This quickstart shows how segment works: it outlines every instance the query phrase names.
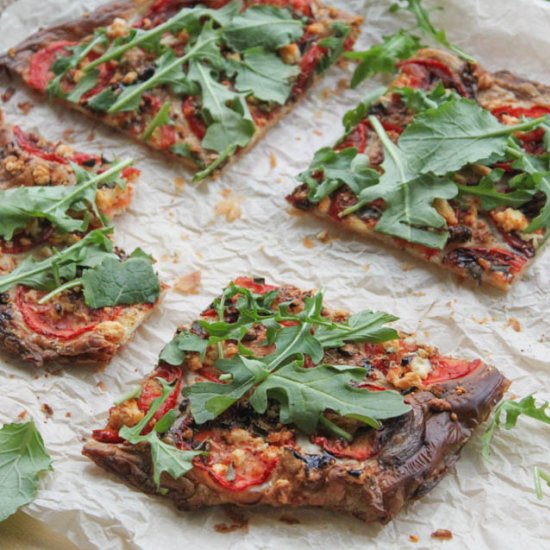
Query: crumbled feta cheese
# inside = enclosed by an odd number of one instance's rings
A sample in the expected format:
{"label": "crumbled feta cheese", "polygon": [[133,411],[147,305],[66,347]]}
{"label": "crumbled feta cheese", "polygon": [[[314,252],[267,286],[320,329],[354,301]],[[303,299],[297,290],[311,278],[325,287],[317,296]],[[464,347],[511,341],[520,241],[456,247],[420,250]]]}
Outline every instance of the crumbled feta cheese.
{"label": "crumbled feta cheese", "polygon": [[418,374],[421,379],[426,379],[429,374],[433,369],[431,363],[428,358],[423,358],[419,356],[415,356],[413,360],[410,363],[410,367],[412,371]]}

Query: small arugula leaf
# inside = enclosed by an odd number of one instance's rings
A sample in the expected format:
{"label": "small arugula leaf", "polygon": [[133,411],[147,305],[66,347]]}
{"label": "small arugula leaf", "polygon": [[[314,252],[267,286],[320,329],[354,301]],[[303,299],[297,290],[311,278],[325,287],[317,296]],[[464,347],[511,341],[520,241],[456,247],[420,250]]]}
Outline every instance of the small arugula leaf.
{"label": "small arugula leaf", "polygon": [[[173,389],[164,379],[158,378],[163,388],[161,396],[153,400],[145,417],[135,426],[131,428],[124,426],[119,433],[120,437],[133,444],[145,442],[149,444],[151,453],[151,457],[153,468],[153,479],[157,488],[160,489],[160,478],[162,473],[166,472],[176,480],[188,473],[193,467],[193,459],[197,456],[205,454],[198,451],[183,451],[173,446],[162,441],[159,437],[159,432],[155,429],[150,432],[146,435],[141,435],[141,433],[151,420],[155,414],[167,400],[172,393]],[[166,416],[165,416],[158,422],[162,422]],[[169,422],[163,422],[165,427]]]}
{"label": "small arugula leaf", "polygon": [[264,101],[270,101],[283,106],[290,95],[292,87],[290,79],[299,74],[299,67],[285,64],[279,56],[261,47],[246,50],[243,54],[243,61],[234,63],[233,66],[237,73],[235,86],[238,91],[251,93],[257,98]]}
{"label": "small arugula leaf", "polygon": [[351,83],[352,88],[355,88],[363,81],[378,73],[393,73],[396,69],[396,63],[401,60],[411,57],[414,53],[422,47],[420,39],[406,31],[402,30],[392,35],[385,36],[382,43],[373,46],[365,52],[348,52],[344,55],[349,59],[359,61],[359,64],[354,73]]}
{"label": "small arugula leaf", "polygon": [[522,415],[550,425],[550,415],[547,413],[550,403],[544,402],[538,407],[535,397],[532,394],[518,401],[506,400],[501,402],[495,409],[493,416],[481,438],[482,444],[482,455],[487,461],[490,457],[490,447],[495,430],[501,427],[503,414],[505,415],[504,428],[510,430],[516,426],[519,418]]}
{"label": "small arugula leaf", "polygon": [[416,175],[425,174],[445,175],[459,170],[468,164],[476,163],[495,155],[504,156],[508,143],[508,137],[517,131],[531,129],[537,126],[542,120],[536,119],[513,126],[502,125],[493,115],[473,101],[461,98],[450,100],[433,109],[429,109],[417,115],[399,138],[398,144],[406,161]]}
{"label": "small arugula leaf", "polygon": [[149,124],[141,137],[142,141],[148,141],[152,135],[157,128],[165,125],[170,122],[170,111],[171,103],[168,99],[162,106],[156,115],[153,119]]}
{"label": "small arugula leaf", "polygon": [[296,41],[302,37],[304,24],[302,20],[293,18],[291,13],[286,9],[282,9],[275,6],[261,5],[250,7],[241,14],[237,15],[223,30],[223,36],[225,43],[235,50],[241,52],[251,48],[262,47],[273,50]]}
{"label": "small arugula leaf", "polygon": [[[102,90],[98,93],[94,95],[87,100],[87,106],[96,111],[100,111],[104,112],[109,110],[112,105],[114,105],[118,97],[111,87],[109,87]],[[133,104],[132,107],[136,109],[139,105],[139,102]]]}
{"label": "small arugula leaf", "polygon": [[67,100],[74,103],[78,103],[81,99],[83,95],[90,91],[94,89],[98,81],[99,71],[93,71],[84,75],[79,81],[76,85],[66,97]]}
{"label": "small arugula leaf", "polygon": [[101,264],[93,268],[85,270],[81,278],[85,302],[88,306],[94,309],[124,305],[154,303],[158,300],[160,293],[160,284],[158,278],[153,269],[151,258],[138,255],[122,261],[108,257],[103,260]]}
{"label": "small arugula leaf", "polygon": [[366,155],[358,154],[356,148],[350,148],[337,152],[330,148],[323,148],[317,151],[309,168],[298,176],[298,180],[307,184],[309,190],[308,199],[312,202],[317,203],[344,185],[348,185],[353,192],[358,195],[366,188],[376,184],[379,179],[379,174],[369,167],[369,160]]}
{"label": "small arugula leaf", "polygon": [[396,88],[392,91],[399,95],[406,106],[409,110],[418,113],[422,112],[428,109],[437,108],[442,104],[452,99],[456,99],[460,97],[455,91],[446,89],[441,80],[434,89],[428,91],[420,89],[406,87]]}
{"label": "small arugula leaf", "polygon": [[270,375],[263,362],[238,355],[229,360],[218,360],[214,366],[223,373],[230,375],[230,382],[222,384],[213,382],[196,383],[183,389],[184,395],[189,399],[193,418],[199,425],[216,418],[239,400],[256,385]]}
{"label": "small arugula leaf", "polygon": [[355,367],[324,365],[312,368],[304,368],[297,360],[281,367],[258,386],[250,399],[250,403],[259,414],[266,413],[269,398],[279,402],[281,422],[285,424],[293,423],[308,435],[315,432],[321,417],[327,409],[335,412],[341,416],[354,418],[374,427],[380,425],[377,420],[396,417],[410,412],[410,407],[404,404],[401,394],[392,391],[374,392],[351,386],[350,381],[359,382],[365,378],[364,369]]}
{"label": "small arugula leaf", "polygon": [[186,352],[198,352],[203,359],[209,344],[208,340],[186,330],[184,330],[176,335],[170,343],[163,348],[160,355],[160,360],[174,366],[182,365],[186,356]]}
{"label": "small arugula leaf", "polygon": [[32,502],[37,492],[40,473],[51,470],[52,461],[45,448],[43,440],[34,423],[35,422],[5,424],[0,430],[0,484],[2,488],[0,492],[0,523],[16,512],[18,508]]}
{"label": "small arugula leaf", "polygon": [[369,108],[387,91],[387,87],[383,86],[375,89],[368,93],[364,98],[357,106],[346,113],[343,118],[343,124],[347,133],[351,132],[355,127],[360,122],[368,116]]}
{"label": "small arugula leaf", "polygon": [[399,334],[393,329],[383,326],[384,324],[397,320],[396,316],[381,312],[363,311],[350,317],[347,326],[331,328],[322,327],[318,328],[315,335],[324,348],[329,347],[338,347],[342,346],[347,342],[365,342],[376,343],[383,342],[399,338]]}
{"label": "small arugula leaf", "polygon": [[543,490],[542,486],[542,482],[545,482],[550,489],[550,474],[542,471],[539,467],[535,466],[533,469],[533,474],[536,494],[538,499],[541,500],[544,498]]}
{"label": "small arugula leaf", "polygon": [[341,21],[337,21],[331,24],[332,35],[319,41],[319,45],[326,50],[326,54],[318,63],[315,70],[319,73],[324,72],[338,61],[344,52],[346,41],[350,33],[350,27]]}

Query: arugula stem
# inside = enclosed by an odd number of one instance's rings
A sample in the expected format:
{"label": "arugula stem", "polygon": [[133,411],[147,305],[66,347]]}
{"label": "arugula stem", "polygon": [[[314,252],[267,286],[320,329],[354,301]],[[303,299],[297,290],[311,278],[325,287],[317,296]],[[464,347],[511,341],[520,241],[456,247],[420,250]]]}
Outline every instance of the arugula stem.
{"label": "arugula stem", "polygon": [[108,50],[99,58],[86,65],[83,69],[85,72],[89,72],[98,66],[113,59],[117,59],[130,49],[162,36],[166,31],[170,31],[173,26],[178,23],[190,14],[191,10],[183,10],[162,24],[150,30],[137,35],[131,40],[125,44],[119,46]]}
{"label": "arugula stem", "polygon": [[325,416],[321,415],[319,418],[319,422],[323,427],[337,436],[343,439],[348,442],[353,442],[353,436],[348,432],[344,430],[337,425],[331,421]]}
{"label": "arugula stem", "polygon": [[539,466],[533,466],[533,474],[537,498],[541,501],[544,497],[541,480],[545,481],[550,487],[550,475],[540,470]]}
{"label": "arugula stem", "polygon": [[215,161],[210,164],[203,170],[196,173],[193,179],[193,183],[198,183],[207,177],[213,172],[221,165],[230,157],[235,153],[236,147],[234,146],[230,146],[222,152]]}
{"label": "arugula stem", "polygon": [[207,46],[217,41],[221,35],[218,31],[213,36],[202,42],[196,43],[184,56],[177,58],[156,72],[154,76],[137,86],[127,95],[123,98],[116,101],[107,111],[111,115],[119,112],[129,103],[146,91],[155,85],[156,82],[176,68],[190,59],[198,52]]}
{"label": "arugula stem", "polygon": [[58,287],[43,297],[38,301],[38,304],[42,305],[46,303],[56,296],[60,294],[66,290],[80,286],[82,283],[82,278],[78,278],[71,281],[66,282],[66,283]]}
{"label": "arugula stem", "polygon": [[171,103],[168,99],[162,106],[156,115],[149,124],[143,134],[141,140],[145,142],[149,140],[156,128],[164,124],[165,119],[168,119]]}

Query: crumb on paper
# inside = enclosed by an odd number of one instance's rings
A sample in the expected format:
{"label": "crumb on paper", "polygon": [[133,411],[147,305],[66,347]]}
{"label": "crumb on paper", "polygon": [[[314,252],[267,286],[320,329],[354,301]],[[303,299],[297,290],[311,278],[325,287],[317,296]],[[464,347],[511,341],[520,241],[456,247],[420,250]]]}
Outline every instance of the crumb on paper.
{"label": "crumb on paper", "polygon": [[198,259],[202,260],[204,256],[203,255],[200,251],[195,251],[195,255]]}
{"label": "crumb on paper", "polygon": [[102,392],[105,392],[106,388],[105,383],[103,381],[99,381],[96,385],[98,389]]}
{"label": "crumb on paper", "polygon": [[413,264],[409,263],[402,263],[400,267],[403,272],[408,272],[414,269],[415,266]]}
{"label": "crumb on paper", "polygon": [[53,408],[48,404],[44,403],[43,403],[40,408],[41,411],[48,417],[49,417],[53,416],[54,412]]}
{"label": "crumb on paper", "polygon": [[420,539],[419,540],[419,536],[415,535],[410,535],[409,537],[409,541],[413,543],[418,543]]}
{"label": "crumb on paper", "polygon": [[292,516],[288,515],[282,515],[279,519],[280,522],[290,525],[293,525],[300,524],[300,521],[296,518]]}
{"label": "crumb on paper", "polygon": [[455,412],[451,412],[450,417],[450,418],[453,422],[457,422],[458,420],[458,416]]}
{"label": "crumb on paper", "polygon": [[417,297],[421,297],[426,296],[426,293],[422,291],[414,291],[416,292],[412,292],[411,295]]}
{"label": "crumb on paper", "polygon": [[12,58],[12,59],[16,57],[16,48],[13,47],[9,49],[7,53],[8,53],[8,57]]}
{"label": "crumb on paper", "polygon": [[314,134],[318,136],[323,136],[323,132],[320,130],[317,129],[313,131]]}
{"label": "crumb on paper", "polygon": [[323,101],[329,101],[332,94],[332,90],[329,88],[324,88],[321,93]]}
{"label": "crumb on paper", "polygon": [[368,273],[370,270],[371,269],[371,265],[369,264],[364,264],[362,267],[363,270]]}
{"label": "crumb on paper", "polygon": [[86,138],[87,141],[90,142],[95,140],[96,135],[94,130],[90,130],[87,135]]}
{"label": "crumb on paper", "polygon": [[18,109],[24,114],[22,115],[28,115],[29,112],[34,108],[34,104],[32,102],[28,101],[23,101],[25,102],[19,102],[17,105]]}
{"label": "crumb on paper", "polygon": [[311,249],[315,247],[315,244],[313,240],[309,237],[304,237],[303,242],[303,244],[306,248]]}
{"label": "crumb on paper", "polygon": [[27,410],[22,410],[17,416],[18,419],[22,421],[23,420],[25,419],[28,413]]}
{"label": "crumb on paper", "polygon": [[182,276],[177,279],[173,286],[174,290],[180,294],[189,295],[195,295],[199,293],[201,283],[202,275],[200,271],[195,271],[188,274]]}
{"label": "crumb on paper", "polygon": [[483,325],[487,324],[490,320],[491,319],[487,316],[486,316],[479,318],[475,316],[473,316],[471,317],[473,321],[481,325]]}
{"label": "crumb on paper", "polygon": [[179,176],[176,176],[174,179],[174,184],[177,191],[181,191],[184,187],[186,183],[186,181],[183,177]]}
{"label": "crumb on paper", "polygon": [[14,87],[13,89],[11,86],[6,88],[4,92],[2,93],[1,98],[4,103],[7,103],[12,98],[16,91]]}
{"label": "crumb on paper", "polygon": [[319,241],[324,244],[328,244],[334,240],[334,237],[330,235],[330,233],[326,230],[321,230],[323,231],[319,232],[316,236]]}
{"label": "crumb on paper", "polygon": [[215,530],[220,533],[230,533],[242,529],[244,533],[248,533],[249,527],[249,519],[240,512],[235,511],[231,510],[225,510],[225,514],[229,519],[232,523],[220,523],[213,526]]}
{"label": "crumb on paper", "polygon": [[437,530],[432,533],[431,532],[431,537],[434,538],[442,540],[450,540],[454,537],[451,531],[447,529],[437,529]]}
{"label": "crumb on paper", "polygon": [[338,82],[336,92],[337,95],[340,95],[349,88],[349,83],[347,79],[340,79]]}
{"label": "crumb on paper", "polygon": [[64,141],[71,143],[74,143],[75,140],[74,135],[76,133],[75,129],[69,128],[68,128],[63,131],[63,137]]}
{"label": "crumb on paper", "polygon": [[275,153],[271,151],[270,155],[269,160],[270,158],[270,167],[271,169],[275,169],[277,167],[278,163],[277,157]]}
{"label": "crumb on paper", "polygon": [[67,418],[71,418],[72,417],[72,413],[69,411],[68,410],[65,414],[66,419]]}
{"label": "crumb on paper", "polygon": [[231,189],[224,189],[222,193],[223,198],[224,199],[217,203],[215,210],[215,214],[219,216],[225,216],[227,222],[232,222],[240,218],[242,214],[241,205],[241,199],[233,195]]}
{"label": "crumb on paper", "polygon": [[507,327],[511,327],[515,332],[521,332],[521,325],[519,321],[515,318],[509,318],[506,325]]}
{"label": "crumb on paper", "polygon": [[288,214],[293,217],[300,217],[305,215],[305,212],[296,208],[292,207],[290,207],[287,211]]}

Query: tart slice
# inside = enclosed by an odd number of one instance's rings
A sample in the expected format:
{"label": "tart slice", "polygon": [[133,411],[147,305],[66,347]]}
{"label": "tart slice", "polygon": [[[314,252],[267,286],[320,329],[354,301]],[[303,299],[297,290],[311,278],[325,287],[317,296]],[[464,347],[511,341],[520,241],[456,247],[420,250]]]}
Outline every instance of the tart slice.
{"label": "tart slice", "polygon": [[337,61],[345,50],[351,49],[359,32],[360,18],[347,15],[316,0],[151,0],[139,3],[128,1],[112,2],[79,20],[41,31],[4,56],[1,63],[21,76],[29,86],[58,100],[186,164],[203,178],[249,148],[301,98],[321,73]]}
{"label": "tart slice", "polygon": [[385,326],[396,317],[371,311],[350,314],[324,308],[322,292],[304,292],[292,286],[274,287],[258,279],[238,278],[188,327],[181,327],[172,342],[162,351],[159,364],[146,380],[110,410],[107,426],[95,431],[82,452],[99,465],[142,491],[164,495],[186,510],[224,504],[284,507],[314,506],[350,513],[362,520],[386,522],[392,519],[406,502],[426,494],[443,478],[476,428],[501,398],[510,383],[494,368],[478,360],[468,361],[442,356],[435,348],[419,345],[411,337]]}
{"label": "tart slice", "polygon": [[345,117],[345,134],[335,147],[319,150],[310,168],[298,177],[302,184],[287,198],[293,206],[367,237],[373,237],[477,283],[486,283],[505,290],[520,277],[547,239],[550,222],[550,87],[521,79],[507,72],[488,73],[480,66],[439,50],[425,49],[400,64],[400,72],[388,90],[368,98]]}

